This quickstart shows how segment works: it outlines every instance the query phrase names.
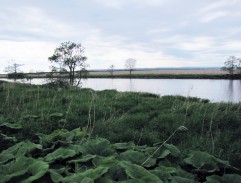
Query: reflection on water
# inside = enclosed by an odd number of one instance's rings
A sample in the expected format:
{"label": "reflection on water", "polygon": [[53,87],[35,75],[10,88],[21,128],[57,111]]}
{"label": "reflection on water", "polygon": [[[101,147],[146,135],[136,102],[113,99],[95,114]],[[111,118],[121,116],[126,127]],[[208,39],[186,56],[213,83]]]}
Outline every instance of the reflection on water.
{"label": "reflection on water", "polygon": [[88,79],[83,82],[83,88],[92,88],[96,90],[113,89],[120,91],[128,91],[147,92],[157,94],[161,96],[168,95],[176,95],[189,96],[203,98],[208,99],[212,102],[241,102],[241,80],[219,80],[197,79]]}
{"label": "reflection on water", "polygon": [[[203,98],[208,99],[212,102],[241,102],[241,80],[221,80],[199,79],[88,79],[83,81],[82,88],[91,88],[95,90],[115,89],[119,91],[124,91],[147,92],[157,94],[161,96],[168,95],[176,95],[189,96]],[[42,84],[46,82],[44,79],[33,79],[32,82],[34,84]]]}
{"label": "reflection on water", "polygon": [[227,94],[229,101],[233,101],[234,89],[234,87],[233,80],[230,80],[228,85]]}

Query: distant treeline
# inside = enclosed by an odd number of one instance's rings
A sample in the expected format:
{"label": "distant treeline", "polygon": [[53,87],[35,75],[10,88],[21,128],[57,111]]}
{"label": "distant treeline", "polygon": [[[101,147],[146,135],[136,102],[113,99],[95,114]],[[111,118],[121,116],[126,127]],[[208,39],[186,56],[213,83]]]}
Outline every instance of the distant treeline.
{"label": "distant treeline", "polygon": [[[89,74],[81,77],[84,78],[130,78],[151,79],[241,79],[241,74],[158,74],[154,73],[142,74],[134,74],[130,75],[126,73],[118,73],[118,71],[126,71],[128,70],[115,69],[116,73],[111,75],[108,70],[88,70]],[[68,73],[67,75],[66,72],[40,72],[32,73],[34,72],[30,73],[18,73],[0,74],[0,78],[19,79],[28,78],[26,79],[41,78],[55,78],[68,77]],[[187,69],[189,68],[178,68],[181,70]],[[140,71],[140,69],[136,69],[133,71]],[[167,69],[161,68],[163,69],[161,70],[169,70]],[[203,67],[198,69],[203,70]],[[213,68],[205,68],[208,69],[215,69]],[[76,75],[78,75],[78,71],[77,70]],[[100,72],[106,72],[107,73],[102,73]],[[97,73],[99,72],[101,73],[99,74]]]}

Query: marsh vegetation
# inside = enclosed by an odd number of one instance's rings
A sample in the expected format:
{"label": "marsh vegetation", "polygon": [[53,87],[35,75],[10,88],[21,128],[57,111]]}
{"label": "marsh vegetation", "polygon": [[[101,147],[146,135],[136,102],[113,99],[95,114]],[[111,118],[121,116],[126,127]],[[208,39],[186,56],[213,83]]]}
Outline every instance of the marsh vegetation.
{"label": "marsh vegetation", "polygon": [[[161,97],[157,95],[146,93],[118,92],[114,90],[95,91],[90,89],[83,89],[75,87],[65,88],[0,82],[0,119],[1,141],[0,168],[1,177],[5,177],[0,182],[6,182],[20,179],[29,182],[36,180],[40,182],[46,180],[54,182],[70,182],[76,180],[98,182],[104,181],[143,182],[196,182],[210,182],[214,180],[227,182],[235,178],[239,180],[241,157],[241,126],[241,104],[223,103],[211,103],[207,100],[196,98],[176,96],[167,96]],[[179,130],[183,125],[187,131]]]}

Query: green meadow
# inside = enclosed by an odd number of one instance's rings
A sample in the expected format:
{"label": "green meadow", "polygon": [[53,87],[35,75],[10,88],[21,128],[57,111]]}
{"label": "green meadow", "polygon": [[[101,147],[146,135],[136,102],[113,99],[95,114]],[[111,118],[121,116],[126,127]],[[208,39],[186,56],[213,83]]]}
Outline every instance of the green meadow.
{"label": "green meadow", "polygon": [[95,91],[91,89],[61,87],[46,85],[34,85],[10,83],[0,81],[0,132],[1,136],[0,157],[0,182],[15,182],[20,180],[25,182],[128,182],[229,182],[234,180],[241,181],[240,171],[241,157],[241,103],[211,103],[205,99],[177,96],[160,96],[148,93],[118,92],[114,90]]}

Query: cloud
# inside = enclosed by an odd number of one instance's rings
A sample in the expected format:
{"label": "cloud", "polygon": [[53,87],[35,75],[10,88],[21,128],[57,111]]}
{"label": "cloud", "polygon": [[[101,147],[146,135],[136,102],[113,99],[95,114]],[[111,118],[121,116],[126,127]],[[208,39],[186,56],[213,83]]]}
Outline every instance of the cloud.
{"label": "cloud", "polygon": [[50,42],[34,41],[23,41],[19,42],[13,41],[0,40],[0,44],[1,56],[0,55],[1,63],[0,72],[2,72],[7,65],[10,60],[14,60],[17,63],[22,64],[25,66],[21,67],[25,72],[29,72],[30,69],[43,70],[49,70],[49,68],[48,57],[53,53],[55,46],[56,45]]}
{"label": "cloud", "polygon": [[241,40],[239,41],[227,41],[224,46],[228,49],[231,50],[238,52],[239,52],[240,55],[241,53],[240,54],[241,44]]}
{"label": "cloud", "polygon": [[136,67],[175,67],[188,65],[197,66],[199,65],[199,63],[191,59],[178,57],[170,55],[162,51],[148,45],[137,43],[125,44],[126,39],[121,37],[115,39],[115,41],[105,41],[112,38],[95,37],[97,38],[92,40],[93,41],[85,42],[88,48],[88,52],[89,62],[92,69],[98,68],[107,69],[111,64],[115,65],[115,68],[125,68],[125,60],[129,58],[135,58],[137,61]]}
{"label": "cloud", "polygon": [[167,3],[168,1],[170,3],[172,0],[167,1],[169,0],[160,0],[162,1],[158,0],[135,0],[136,4],[140,4],[138,5],[142,4],[144,6],[148,5],[149,6],[160,6],[161,4],[161,6]]}
{"label": "cloud", "polygon": [[209,13],[217,10],[218,9],[228,6],[231,2],[230,0],[227,2],[226,0],[222,0],[222,1],[215,2],[208,5],[202,9],[201,9],[200,13],[203,14]]}
{"label": "cloud", "polygon": [[9,7],[5,8],[0,14],[0,20],[1,26],[0,33],[0,39],[20,41],[27,41],[40,40],[57,42],[61,42],[69,40],[74,40],[79,37],[81,39],[96,33],[100,30],[87,23],[82,21],[75,23],[69,21],[65,21],[57,16],[51,16],[51,12],[47,12],[47,11],[41,8],[32,6],[26,6],[22,5],[17,8]]}
{"label": "cloud", "polygon": [[180,43],[177,43],[177,46],[180,50],[181,49],[189,51],[196,51],[207,50],[213,47],[214,43],[213,38],[209,37],[196,37],[192,38],[189,38]]}
{"label": "cloud", "polygon": [[128,6],[132,5],[130,6],[140,7],[153,6],[157,6],[162,5],[168,2],[167,0],[136,0],[128,1],[130,0],[95,0],[93,1],[103,5],[107,7],[118,9],[122,9],[124,6]]}
{"label": "cloud", "polygon": [[158,28],[152,29],[148,31],[147,32],[148,35],[156,34],[160,34],[161,33],[170,31],[171,29],[167,27],[160,27],[162,28]]}
{"label": "cloud", "polygon": [[201,9],[198,13],[201,17],[201,22],[206,23],[208,23],[217,19],[220,18],[228,16],[239,16],[239,14],[238,9],[235,9],[241,5],[240,1],[236,0],[222,0],[220,1],[219,1],[212,3]]}
{"label": "cloud", "polygon": [[205,66],[222,66],[224,60],[230,55],[240,53],[240,46],[241,38],[240,34],[241,26],[240,18],[241,14],[239,9],[241,2],[237,0],[215,0],[211,2],[207,0],[199,1],[195,1],[188,0],[181,3],[177,0],[134,0],[130,1],[124,0],[95,0],[80,2],[76,0],[71,0],[61,3],[54,1],[47,3],[43,1],[32,1],[24,0],[20,1],[0,1],[0,49],[1,51],[0,56],[1,68],[9,59],[14,59],[18,62],[26,64],[23,68],[27,71],[33,68],[40,68],[48,70],[49,63],[47,59],[53,52],[55,48],[59,46],[61,42],[70,41],[81,43],[86,49],[86,54],[90,68],[107,68],[113,63],[116,67],[114,68],[124,68],[124,63],[127,58],[132,57],[137,58],[137,67]]}
{"label": "cloud", "polygon": [[109,7],[119,9],[122,7],[122,3],[124,3],[120,0],[110,0],[112,1],[108,0],[95,0],[95,2],[99,3],[107,7]]}
{"label": "cloud", "polygon": [[[59,21],[55,20],[47,15],[42,9],[34,7],[28,6],[21,6],[16,9],[16,8],[9,7],[4,9],[1,14],[1,21],[0,19],[2,26],[1,31],[2,35],[1,38],[3,38],[7,33],[8,37],[12,34],[13,39],[19,39],[19,40],[28,38],[29,39],[33,39],[37,38],[41,36],[48,37],[54,37],[65,36],[66,34],[69,30],[68,26],[67,26]],[[4,16],[2,15],[5,14]]]}
{"label": "cloud", "polygon": [[207,14],[202,17],[201,20],[202,22],[207,23],[219,18],[224,17],[229,15],[229,13],[228,12],[220,11],[221,12],[216,12]]}

